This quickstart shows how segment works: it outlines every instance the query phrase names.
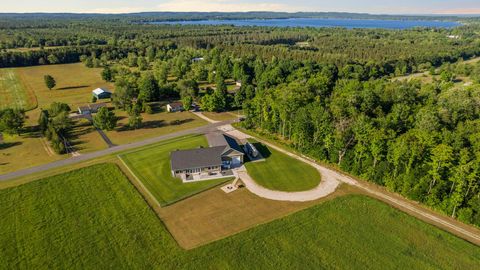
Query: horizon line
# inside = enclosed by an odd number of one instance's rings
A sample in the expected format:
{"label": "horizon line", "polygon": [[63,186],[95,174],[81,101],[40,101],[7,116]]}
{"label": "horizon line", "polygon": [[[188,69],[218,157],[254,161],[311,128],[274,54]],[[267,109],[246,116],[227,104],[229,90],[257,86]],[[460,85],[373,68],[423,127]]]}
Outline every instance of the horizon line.
{"label": "horizon line", "polygon": [[436,16],[440,17],[457,16],[480,16],[480,13],[450,13],[452,14],[444,13],[417,13],[419,14],[411,13],[404,14],[398,13],[380,13],[358,12],[336,11],[293,11],[295,12],[287,11],[257,11],[254,10],[250,11],[149,11],[127,12],[79,12],[72,11],[58,12],[41,11],[25,12],[0,12],[0,15],[13,14],[25,15],[32,14],[53,14],[61,14],[84,15],[133,15],[137,14],[158,13],[182,13],[186,14],[191,13],[201,13],[205,14],[212,13],[275,13],[298,14],[305,13],[316,14],[314,13],[322,14],[331,13],[359,15],[384,16]]}

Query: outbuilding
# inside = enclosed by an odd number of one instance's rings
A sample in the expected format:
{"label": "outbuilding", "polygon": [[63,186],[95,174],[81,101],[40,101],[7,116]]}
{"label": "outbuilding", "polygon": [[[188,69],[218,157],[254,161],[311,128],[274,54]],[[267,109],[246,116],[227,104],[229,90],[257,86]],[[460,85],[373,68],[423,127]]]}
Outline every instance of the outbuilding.
{"label": "outbuilding", "polygon": [[93,96],[94,96],[98,99],[106,99],[111,98],[112,93],[106,89],[102,88],[98,88],[92,91]]}
{"label": "outbuilding", "polygon": [[170,112],[176,112],[183,111],[184,109],[183,104],[180,102],[175,102],[167,104],[167,111]]}
{"label": "outbuilding", "polygon": [[78,113],[82,115],[89,115],[93,113],[97,113],[99,109],[108,106],[104,103],[93,103],[95,104],[91,104],[83,106],[78,107]]}

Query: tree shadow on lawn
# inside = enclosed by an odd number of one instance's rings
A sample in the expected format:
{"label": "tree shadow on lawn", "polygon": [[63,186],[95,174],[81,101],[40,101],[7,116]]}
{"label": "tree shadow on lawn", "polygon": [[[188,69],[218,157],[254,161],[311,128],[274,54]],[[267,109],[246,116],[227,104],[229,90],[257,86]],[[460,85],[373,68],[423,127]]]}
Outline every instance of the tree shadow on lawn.
{"label": "tree shadow on lawn", "polygon": [[153,113],[154,114],[165,112],[165,110],[163,106],[165,105],[158,102],[155,103],[148,104],[151,106]]}
{"label": "tree shadow on lawn", "polygon": [[[174,120],[169,123],[168,123],[164,120],[155,120],[142,122],[142,124],[140,128],[138,128],[138,130],[147,129],[152,129],[159,128],[167,126],[177,126],[194,121],[195,120],[190,118],[188,119],[178,120]],[[124,124],[118,127],[117,127],[116,131],[121,132],[129,131],[134,130],[129,127],[128,124]]]}
{"label": "tree shadow on lawn", "polygon": [[89,122],[83,122],[81,123],[77,123],[70,133],[69,132],[68,140],[71,146],[75,148],[76,151],[82,150],[86,148],[82,147],[79,147],[79,145],[85,144],[89,141],[79,140],[80,136],[93,132],[97,132],[94,126]]}
{"label": "tree shadow on lawn", "polygon": [[80,85],[78,86],[72,86],[57,88],[57,90],[72,90],[82,88],[86,88],[91,86],[89,85]]}
{"label": "tree shadow on lawn", "polygon": [[0,150],[4,150],[9,148],[17,146],[22,145],[22,142],[6,142],[8,143],[3,142],[5,143],[0,143]]}
{"label": "tree shadow on lawn", "polygon": [[[139,130],[144,129],[150,129],[159,128],[167,125],[164,120],[156,120],[152,121],[148,121],[142,122],[142,124],[140,128],[138,128]],[[134,130],[127,125],[129,124],[124,124],[116,128],[117,132],[122,132]]]}
{"label": "tree shadow on lawn", "polygon": [[24,127],[22,137],[25,138],[40,138],[42,135],[40,131],[38,126],[27,126],[29,127]]}

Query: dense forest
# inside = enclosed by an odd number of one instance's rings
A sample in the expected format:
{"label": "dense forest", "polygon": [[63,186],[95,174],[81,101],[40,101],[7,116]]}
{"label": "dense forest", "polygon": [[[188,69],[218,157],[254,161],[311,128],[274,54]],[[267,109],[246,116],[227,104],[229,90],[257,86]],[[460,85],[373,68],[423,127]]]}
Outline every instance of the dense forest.
{"label": "dense forest", "polygon": [[[420,28],[400,30],[321,28],[287,28],[212,26],[168,26],[132,23],[134,15],[128,19],[115,16],[80,16],[66,19],[67,15],[59,15],[38,23],[15,17],[16,25],[0,23],[0,67],[42,65],[82,61],[88,67],[103,67],[102,78],[115,83],[114,105],[127,111],[134,121],[140,112],[149,110],[150,101],[180,99],[186,104],[199,103],[204,110],[217,111],[243,109],[246,116],[243,126],[275,138],[314,158],[337,165],[343,170],[374,182],[461,220],[480,226],[480,63],[465,61],[480,56],[480,28],[474,23],[451,29]],[[422,71],[433,79],[429,82],[420,80],[400,81],[391,78]],[[242,86],[234,91],[227,91],[227,81],[237,81]],[[459,83],[458,77],[468,79],[469,83]],[[156,15],[150,14],[143,19],[150,20]],[[9,19],[8,15],[2,15],[0,21]]]}

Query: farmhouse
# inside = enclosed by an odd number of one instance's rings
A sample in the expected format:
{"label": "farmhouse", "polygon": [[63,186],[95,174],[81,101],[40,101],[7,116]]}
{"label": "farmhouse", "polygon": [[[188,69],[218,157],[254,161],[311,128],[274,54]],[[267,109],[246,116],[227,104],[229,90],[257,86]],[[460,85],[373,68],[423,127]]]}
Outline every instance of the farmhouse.
{"label": "farmhouse", "polygon": [[93,96],[94,96],[98,99],[106,99],[111,98],[112,93],[107,90],[107,89],[102,88],[98,88],[92,91]]}
{"label": "farmhouse", "polygon": [[176,112],[183,111],[184,109],[183,104],[180,102],[175,102],[167,104],[167,111],[170,112]]}
{"label": "farmhouse", "polygon": [[201,148],[186,150],[179,150],[171,153],[171,171],[173,176],[182,178],[185,181],[194,180],[196,175],[197,177],[221,175],[223,172],[242,165],[244,161],[244,154],[241,148],[236,141],[236,140],[224,134],[215,134],[211,135],[207,135],[211,146],[207,148]]}
{"label": "farmhouse", "polygon": [[82,115],[89,115],[93,113],[97,113],[100,108],[108,106],[104,103],[95,103],[93,104],[86,105],[84,106],[80,106],[78,109],[78,113]]}

